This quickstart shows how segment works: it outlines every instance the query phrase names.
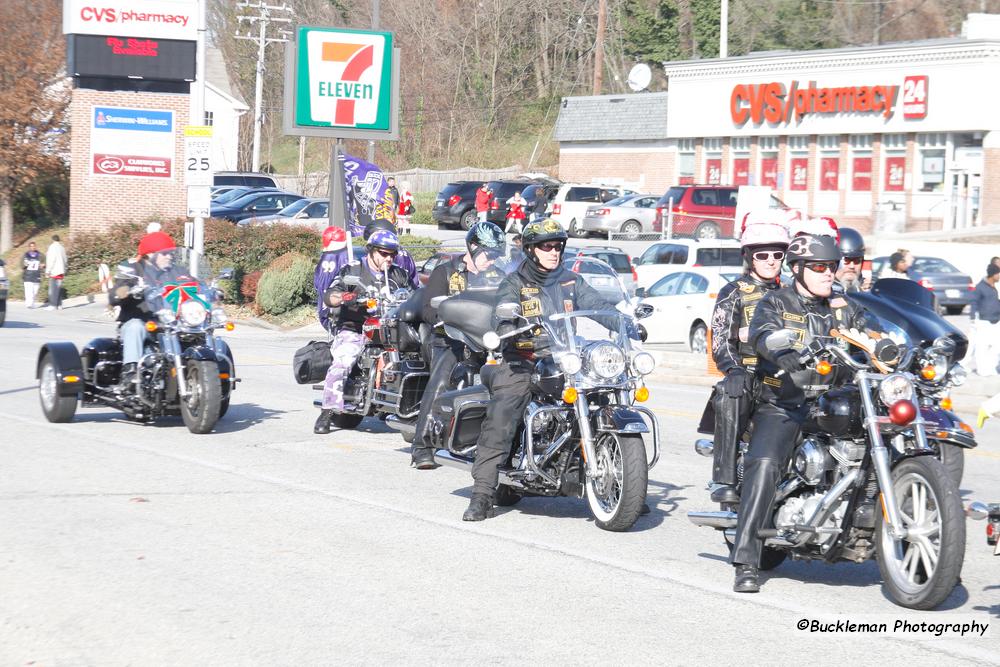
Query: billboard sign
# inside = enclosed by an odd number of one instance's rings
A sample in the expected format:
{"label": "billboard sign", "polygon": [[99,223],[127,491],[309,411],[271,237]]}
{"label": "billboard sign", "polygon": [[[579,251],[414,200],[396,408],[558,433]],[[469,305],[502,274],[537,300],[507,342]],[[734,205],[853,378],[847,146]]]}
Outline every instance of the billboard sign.
{"label": "billboard sign", "polygon": [[292,134],[349,138],[398,139],[398,49],[393,49],[393,33],[317,27],[298,27],[295,42],[289,44],[286,54],[285,99],[285,133]]}
{"label": "billboard sign", "polygon": [[119,36],[70,35],[68,41],[68,72],[70,76],[87,77],[142,79],[168,81],[195,81],[196,42]]}
{"label": "billboard sign", "polygon": [[163,179],[171,179],[175,153],[174,112],[170,110],[140,109],[101,106],[93,106],[90,131],[91,173],[95,175]]}
{"label": "billboard sign", "polygon": [[63,33],[68,34],[85,34],[96,35],[123,34],[135,37],[150,37],[164,39],[196,41],[197,37],[197,0],[63,0]]}

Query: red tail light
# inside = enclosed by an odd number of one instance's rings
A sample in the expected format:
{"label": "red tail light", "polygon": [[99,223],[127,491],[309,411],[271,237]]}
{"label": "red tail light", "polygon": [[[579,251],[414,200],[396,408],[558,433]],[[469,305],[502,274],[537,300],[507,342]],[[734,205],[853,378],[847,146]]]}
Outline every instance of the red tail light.
{"label": "red tail light", "polygon": [[561,204],[557,204],[559,203],[553,205],[552,214],[557,215],[561,213]]}
{"label": "red tail light", "polygon": [[634,266],[631,266],[631,270],[632,276],[633,281],[636,282],[638,281],[638,278],[636,270]]}
{"label": "red tail light", "polygon": [[975,291],[975,285],[970,281],[967,288],[970,291]]}
{"label": "red tail light", "polygon": [[994,534],[995,530],[994,525],[992,522],[988,522],[986,526],[986,533],[988,538],[992,538]]}
{"label": "red tail light", "polygon": [[604,209],[599,209],[595,211],[595,215],[606,215],[610,214],[610,209],[606,208],[602,208]]}
{"label": "red tail light", "polygon": [[461,201],[461,197],[457,194],[452,196],[448,199],[447,205],[449,206],[453,206],[457,204]]}
{"label": "red tail light", "polygon": [[500,209],[499,208],[499,204],[498,200],[494,199],[492,200],[491,201],[490,208],[494,210]]}
{"label": "red tail light", "polygon": [[933,289],[932,281],[927,278],[921,278],[918,282],[921,286],[929,290]]}

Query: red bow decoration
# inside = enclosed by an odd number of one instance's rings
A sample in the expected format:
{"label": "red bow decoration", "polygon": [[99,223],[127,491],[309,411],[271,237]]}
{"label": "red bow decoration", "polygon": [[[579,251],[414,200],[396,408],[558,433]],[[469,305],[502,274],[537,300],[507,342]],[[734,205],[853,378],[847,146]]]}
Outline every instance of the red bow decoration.
{"label": "red bow decoration", "polygon": [[182,304],[188,300],[195,300],[200,302],[208,309],[208,304],[197,295],[198,289],[198,283],[193,281],[178,283],[167,283],[165,284],[161,295],[165,302],[176,312]]}

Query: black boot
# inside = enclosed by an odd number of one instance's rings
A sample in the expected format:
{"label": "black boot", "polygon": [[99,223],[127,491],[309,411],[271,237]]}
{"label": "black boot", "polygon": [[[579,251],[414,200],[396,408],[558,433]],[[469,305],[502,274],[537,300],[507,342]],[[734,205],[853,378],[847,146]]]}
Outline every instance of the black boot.
{"label": "black boot", "polygon": [[737,564],[735,567],[735,578],[733,590],[740,593],[755,593],[760,591],[758,568],[751,565]]}
{"label": "black boot", "polygon": [[734,487],[727,484],[717,484],[711,493],[711,498],[712,502],[723,504],[738,504],[740,500],[740,496],[736,491]]}
{"label": "black boot", "polygon": [[130,392],[135,381],[137,370],[137,364],[133,362],[123,364],[118,385],[118,389],[123,393]]}
{"label": "black boot", "polygon": [[411,459],[411,466],[419,470],[427,470],[437,468],[431,448],[427,447],[418,447],[414,446],[412,449]]}
{"label": "black boot", "polygon": [[491,495],[477,493],[473,493],[469,506],[462,516],[463,521],[482,521],[488,518],[493,518],[495,514]]}
{"label": "black boot", "polygon": [[314,434],[326,434],[330,433],[333,413],[333,409],[322,409],[314,425]]}

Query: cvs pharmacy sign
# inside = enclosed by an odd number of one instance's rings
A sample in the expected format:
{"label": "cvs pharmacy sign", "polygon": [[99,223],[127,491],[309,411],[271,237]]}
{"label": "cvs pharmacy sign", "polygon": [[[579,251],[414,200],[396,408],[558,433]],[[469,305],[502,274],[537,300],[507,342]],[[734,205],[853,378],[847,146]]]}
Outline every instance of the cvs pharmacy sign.
{"label": "cvs pharmacy sign", "polygon": [[197,40],[197,0],[63,0],[63,33],[68,34],[117,35],[182,40]]}

